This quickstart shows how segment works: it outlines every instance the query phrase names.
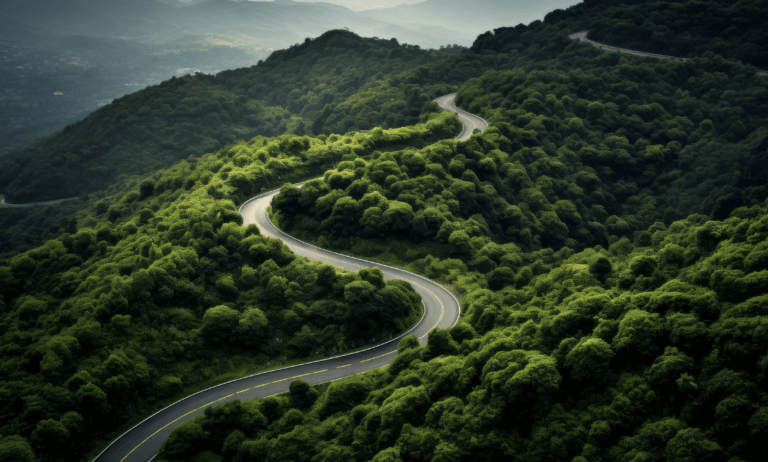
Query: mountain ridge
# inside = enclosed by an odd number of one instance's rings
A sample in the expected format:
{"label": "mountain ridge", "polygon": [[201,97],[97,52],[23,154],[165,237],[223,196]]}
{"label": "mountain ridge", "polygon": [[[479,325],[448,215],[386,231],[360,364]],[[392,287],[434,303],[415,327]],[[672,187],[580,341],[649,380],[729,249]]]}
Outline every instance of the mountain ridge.
{"label": "mountain ridge", "polygon": [[[463,309],[457,326],[432,332],[426,346],[412,336],[402,340],[389,367],[314,387],[295,375],[275,378],[291,382],[287,394],[214,406],[172,430],[157,454],[133,453],[156,462],[323,462],[327,461],[424,462],[507,460],[582,462],[641,460],[724,462],[763,460],[768,429],[768,292],[768,192],[760,169],[768,168],[768,83],[749,65],[701,46],[684,61],[610,53],[567,37],[626,15],[644,25],[646,17],[619,1],[593,0],[529,24],[498,28],[478,36],[471,49],[423,50],[391,40],[364,39],[342,29],[277,52],[258,66],[210,75],[185,76],[119,99],[86,123],[57,134],[59,143],[32,156],[15,188],[20,197],[55,183],[47,172],[107,174],[112,157],[150,164],[155,155],[140,159],[137,145],[179,151],[180,162],[123,180],[58,208],[2,210],[0,243],[10,250],[0,261],[0,456],[22,462],[80,462],[100,439],[109,440],[128,419],[142,417],[185,394],[291,360],[350,350],[417,317],[418,301],[407,283],[384,280],[378,271],[343,272],[300,258],[241,219],[235,204],[283,184],[270,213],[276,226],[317,246],[417,272],[455,290]],[[461,107],[486,119],[490,128],[457,144],[457,117],[442,112],[431,99],[451,92]],[[744,34],[710,45],[759,46],[763,37]],[[710,7],[727,3],[664,1],[652,7]],[[763,3],[743,1],[728,14],[745,15]],[[7,217],[39,213],[37,226]],[[652,26],[668,24],[676,18],[660,15]],[[739,25],[759,32],[763,26],[746,20]],[[280,136],[250,136],[256,127]],[[288,184],[309,178],[300,189]]]}

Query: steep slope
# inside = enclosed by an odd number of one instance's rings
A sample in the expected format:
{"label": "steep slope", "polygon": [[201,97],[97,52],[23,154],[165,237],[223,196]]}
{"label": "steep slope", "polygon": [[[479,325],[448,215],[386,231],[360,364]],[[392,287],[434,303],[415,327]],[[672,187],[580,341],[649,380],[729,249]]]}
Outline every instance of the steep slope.
{"label": "steep slope", "polygon": [[503,268],[519,268],[520,277],[497,291],[484,288],[482,278],[474,279],[455,261],[432,261],[428,268],[465,288],[462,323],[421,347],[413,337],[402,340],[395,360],[387,369],[315,388],[319,393],[311,405],[303,397],[301,378],[289,394],[260,400],[228,403],[175,429],[154,461],[176,461],[217,457],[233,461],[264,460],[271,462],[323,460],[424,461],[523,460],[564,462],[646,460],[759,461],[765,457],[766,382],[768,298],[765,293],[768,274],[765,255],[768,209],[765,204],[741,209],[725,221],[708,221],[696,215],[667,227],[654,225],[652,242],[621,240],[608,248],[529,254],[507,253]]}
{"label": "steep slope", "polygon": [[[414,326],[422,316],[421,297],[404,281],[384,281],[381,271],[347,272],[297,256],[278,240],[261,234],[257,226],[244,226],[236,205],[267,188],[317,175],[344,158],[369,157],[375,149],[404,143],[423,144],[454,135],[460,128],[455,116],[444,114],[422,126],[322,138],[287,135],[276,138],[259,137],[195,159],[184,161],[111,195],[89,210],[89,225],[0,263],[0,434],[0,458],[25,460],[8,452],[22,439],[28,439],[40,460],[60,458],[78,462],[99,438],[105,438],[131,419],[148,414],[198,389],[262,371],[346,352],[367,344],[376,344]],[[435,321],[441,314],[433,310],[428,318]],[[449,326],[456,319],[444,317]]]}
{"label": "steep slope", "polygon": [[[464,84],[456,97],[458,105],[483,116],[492,127],[463,144],[444,142],[424,148],[382,153],[363,165],[342,164],[298,190],[286,187],[273,204],[282,227],[324,246],[400,265],[456,286],[463,297],[463,321],[442,339],[440,348],[403,341],[399,355],[387,371],[318,388],[321,394],[313,406],[297,407],[294,395],[216,409],[176,430],[155,460],[174,461],[202,454],[238,460],[508,460],[586,461],[665,460],[761,460],[765,457],[766,319],[768,193],[763,182],[745,171],[744,165],[765,166],[767,84],[751,67],[709,53],[683,62],[611,55],[587,46],[566,44],[552,69],[492,72]],[[540,26],[504,29],[480,37],[473,47],[476,52],[542,47],[541,31],[561,29],[553,46],[566,39],[574,23],[554,13]],[[262,427],[247,427],[253,406],[273,411]],[[213,415],[234,415],[224,428]],[[191,444],[188,434],[207,435]]]}
{"label": "steep slope", "polygon": [[[346,31],[331,31],[318,38],[276,53],[261,65],[211,76],[199,75],[170,80],[119,99],[82,120],[20,152],[8,154],[1,159],[0,188],[9,202],[28,202],[68,197],[105,188],[126,176],[150,172],[167,166],[180,159],[213,151],[237,140],[260,135],[272,136],[287,133],[308,134],[315,116],[326,104],[342,101],[366,84],[387,74],[400,72],[437,59],[440,53],[400,47],[397,42],[365,39]],[[380,55],[389,56],[386,60],[371,59]]]}
{"label": "steep slope", "polygon": [[[154,461],[439,461],[512,460],[569,462],[646,460],[734,462],[765,459],[767,366],[768,212],[764,180],[751,174],[765,168],[767,83],[751,67],[710,53],[682,62],[610,54],[568,39],[570,33],[590,29],[590,9],[550,13],[543,22],[482,34],[468,53],[410,69],[370,84],[329,109],[327,117],[380,115],[372,109],[390,99],[432,123],[417,129],[252,140],[180,164],[95,205],[87,227],[8,261],[0,271],[3,371],[13,379],[2,383],[3,435],[0,451],[18,461],[62,457],[50,443],[80,445],[128,414],[147,410],[154,396],[175,393],[181,383],[226,370],[215,358],[254,365],[240,355],[227,356],[264,323],[248,303],[269,305],[268,325],[294,330],[288,349],[335,342],[337,330],[301,324],[343,319],[333,303],[285,308],[292,298],[341,302],[341,287],[355,295],[367,273],[331,285],[338,299],[318,296],[318,287],[331,294],[326,271],[299,266],[278,246],[235,225],[234,204],[278,182],[326,174],[298,189],[287,187],[274,199],[278,225],[300,230],[317,244],[397,264],[456,288],[465,314],[454,329],[435,332],[425,348],[414,338],[404,339],[391,366],[362,376],[312,387],[298,379],[287,395],[218,406],[174,429]],[[434,140],[458,133],[455,117],[432,113],[433,105],[414,104],[442,86],[457,92],[457,105],[485,118],[492,127],[466,143]],[[610,3],[588,2],[609,16],[621,8]],[[217,307],[222,299],[236,308],[219,308],[207,315],[196,308]],[[87,376],[70,369],[70,356],[89,371]],[[249,259],[262,263],[258,272],[239,266]],[[302,51],[297,47],[277,56],[288,61]],[[210,341],[221,341],[230,349],[212,350]],[[278,342],[260,342],[256,348],[274,348]],[[122,310],[139,310],[129,321]],[[194,303],[195,313],[179,312]]]}

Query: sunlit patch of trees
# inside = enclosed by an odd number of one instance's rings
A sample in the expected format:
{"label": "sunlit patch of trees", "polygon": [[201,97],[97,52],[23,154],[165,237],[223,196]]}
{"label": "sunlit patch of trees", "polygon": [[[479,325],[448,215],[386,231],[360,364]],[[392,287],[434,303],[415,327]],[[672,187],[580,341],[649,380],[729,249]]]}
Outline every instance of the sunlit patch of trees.
{"label": "sunlit patch of trees", "polygon": [[[414,336],[402,340],[395,360],[388,368],[314,389],[296,380],[288,395],[220,406],[174,430],[159,452],[158,460],[266,460],[270,461],[351,460],[399,461],[412,460],[501,460],[513,456],[529,460],[713,460],[759,460],[764,453],[766,384],[768,297],[768,208],[764,205],[737,208],[725,221],[710,221],[698,214],[665,226],[661,222],[633,240],[623,238],[606,248],[547,250],[500,260],[500,268],[509,269],[514,278],[496,286],[488,275],[467,283],[467,267],[442,273],[464,291],[462,321],[453,329],[431,331],[427,346],[420,346]],[[429,260],[433,268],[456,266],[449,261]]]}
{"label": "sunlit patch of trees", "polygon": [[421,299],[408,283],[384,280],[378,268],[351,273],[295,256],[281,241],[261,236],[255,224],[244,228],[235,205],[270,187],[309,176],[343,160],[369,156],[376,148],[441,139],[459,132],[459,123],[455,115],[443,114],[420,126],[318,138],[285,135],[277,138],[258,137],[202,157],[181,162],[94,204],[84,226],[0,263],[0,362],[3,372],[0,384],[0,423],[0,455],[16,454],[10,460],[28,460],[32,452],[41,460],[80,460],[93,443],[134,416],[147,412],[159,400],[179,395],[185,387],[231,373],[241,374],[275,361],[338,353],[402,332],[421,318]]}

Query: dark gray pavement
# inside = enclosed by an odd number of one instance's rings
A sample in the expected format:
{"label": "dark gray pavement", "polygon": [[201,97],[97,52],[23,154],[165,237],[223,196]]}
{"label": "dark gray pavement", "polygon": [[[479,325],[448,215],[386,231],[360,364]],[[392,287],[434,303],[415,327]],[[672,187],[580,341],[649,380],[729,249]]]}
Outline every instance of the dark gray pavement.
{"label": "dark gray pavement", "polygon": [[[194,394],[156,413],[125,433],[102,452],[95,460],[101,462],[145,462],[153,458],[173,428],[201,413],[208,406],[214,406],[228,401],[260,398],[286,392],[292,380],[301,379],[313,385],[342,378],[386,366],[395,358],[398,341],[405,335],[415,335],[425,344],[428,332],[436,327],[451,328],[458,320],[460,313],[459,302],[445,288],[425,278],[403,270],[331,252],[300,241],[282,232],[273,225],[266,214],[272,199],[279,191],[275,190],[255,197],[243,204],[239,212],[243,219],[243,225],[256,224],[264,236],[282,240],[297,255],[327,263],[340,268],[356,271],[364,267],[379,267],[384,273],[385,279],[402,279],[410,283],[421,296],[425,307],[423,318],[413,329],[387,342],[362,351],[315,362],[263,373],[226,383]],[[476,121],[463,132],[470,132],[479,125]],[[471,117],[459,115],[463,122]],[[452,95],[448,95],[452,106]]]}
{"label": "dark gray pavement", "polygon": [[[581,41],[588,43],[607,51],[612,51],[644,57],[652,57],[662,59],[671,59],[681,61],[687,60],[687,58],[673,56],[632,50],[608,45],[594,41],[587,38],[588,31],[582,31],[568,35],[572,40]],[[757,74],[764,76],[768,76],[768,71],[758,69]]]}
{"label": "dark gray pavement", "polygon": [[458,108],[455,104],[456,93],[447,95],[443,96],[434,100],[441,108],[450,112],[456,113],[462,123],[463,127],[462,131],[455,139],[459,141],[465,141],[469,139],[475,128],[476,128],[483,132],[488,128],[488,123],[482,118]]}

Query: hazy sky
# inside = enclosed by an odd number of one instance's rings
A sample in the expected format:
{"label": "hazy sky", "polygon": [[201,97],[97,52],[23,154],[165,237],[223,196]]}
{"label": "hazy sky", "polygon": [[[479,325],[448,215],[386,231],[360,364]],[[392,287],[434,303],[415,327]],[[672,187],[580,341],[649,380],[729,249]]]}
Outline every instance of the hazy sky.
{"label": "hazy sky", "polygon": [[[353,10],[361,10],[375,8],[382,8],[391,7],[403,4],[410,4],[419,3],[425,0],[295,0],[301,2],[312,2],[321,1],[347,7]],[[192,0],[178,0],[185,3],[186,3]]]}
{"label": "hazy sky", "polygon": [[375,8],[383,8],[392,7],[403,4],[410,4],[419,3],[425,0],[296,0],[299,1],[307,1],[305,2],[321,1],[347,7],[353,10],[359,10]]}

